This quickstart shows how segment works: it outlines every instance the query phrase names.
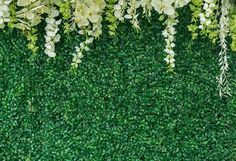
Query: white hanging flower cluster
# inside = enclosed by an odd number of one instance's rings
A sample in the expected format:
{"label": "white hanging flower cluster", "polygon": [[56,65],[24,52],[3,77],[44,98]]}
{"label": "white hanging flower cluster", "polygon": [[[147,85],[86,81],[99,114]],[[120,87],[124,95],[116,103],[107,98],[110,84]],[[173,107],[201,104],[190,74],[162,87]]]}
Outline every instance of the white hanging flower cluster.
{"label": "white hanging flower cluster", "polygon": [[113,6],[115,7],[114,8],[115,12],[114,13],[115,17],[119,19],[120,21],[124,21],[125,17],[124,17],[127,6],[128,5],[126,1],[124,0],[119,0],[117,4]]}
{"label": "white hanging flower cluster", "polygon": [[55,43],[60,41],[60,35],[58,33],[59,29],[58,25],[59,26],[61,22],[61,20],[56,20],[55,18],[59,16],[59,11],[54,8],[51,8],[50,12],[47,18],[46,17],[47,26],[45,27],[46,33],[45,37],[46,41],[45,48],[45,53],[50,57],[54,57],[56,56],[55,49]]}
{"label": "white hanging flower cluster", "polygon": [[221,50],[219,54],[219,60],[220,70],[221,72],[218,78],[218,84],[219,94],[221,97],[226,95],[230,95],[231,90],[230,89],[228,82],[228,69],[229,67],[227,59],[228,59],[227,52],[228,48],[227,47],[227,41],[226,39],[228,35],[229,31],[229,11],[230,5],[229,0],[221,0],[221,13],[219,27],[220,32],[219,34]]}
{"label": "white hanging flower cluster", "polygon": [[200,22],[199,29],[203,30],[206,26],[208,26],[212,23],[211,19],[211,15],[212,15],[214,10],[216,6],[214,0],[204,0],[203,11],[203,12],[199,14],[200,20]]}
{"label": "white hanging flower cluster", "polygon": [[148,18],[149,17],[151,16],[151,12],[153,8],[153,6],[151,4],[151,0],[141,0],[140,3],[140,4],[143,9],[144,16],[145,14]]}
{"label": "white hanging flower cluster", "polygon": [[134,0],[130,0],[128,3],[128,8],[126,12],[127,12],[125,16],[123,16],[127,19],[129,19],[134,28],[135,28],[139,30],[140,30],[138,18],[139,14],[137,12],[137,8],[139,8],[141,4],[140,1]]}
{"label": "white hanging flower cluster", "polygon": [[4,28],[5,26],[5,24],[3,23],[10,22],[10,19],[9,6],[12,1],[13,0],[0,0],[0,28]]}
{"label": "white hanging flower cluster", "polygon": [[79,47],[77,46],[75,47],[76,51],[73,55],[74,56],[72,61],[72,65],[73,67],[77,68],[80,63],[82,62],[81,60],[83,57],[83,51],[89,52],[88,51],[90,50],[88,46],[89,45],[93,43],[94,39],[94,37],[91,37],[87,39],[86,40],[85,42],[81,42]]}
{"label": "white hanging flower cluster", "polygon": [[165,49],[166,50],[164,50],[167,55],[165,59],[164,59],[166,62],[170,71],[171,70],[175,67],[175,58],[174,60],[175,53],[173,49],[175,46],[175,37],[174,37],[176,33],[175,26],[176,24],[177,26],[178,20],[174,18],[169,17],[171,18],[169,18],[165,21],[166,27],[164,31],[163,30],[162,34],[165,39],[166,44]]}
{"label": "white hanging flower cluster", "polygon": [[176,34],[175,26],[177,25],[178,21],[176,18],[177,18],[178,13],[176,12],[176,8],[182,7],[188,4],[190,0],[152,0],[151,3],[155,10],[160,14],[164,14],[168,17],[164,23],[166,26],[166,28],[162,33],[165,39],[166,45],[164,50],[167,55],[165,59],[164,59],[166,62],[168,66],[168,71],[173,71],[173,69],[175,66],[175,58],[174,60],[175,53],[173,49],[175,46],[175,39],[174,35]]}
{"label": "white hanging flower cluster", "polygon": [[135,28],[140,29],[138,24],[138,20],[137,18],[139,14],[137,14],[137,9],[142,6],[144,13],[144,15],[150,16],[152,8],[153,8],[160,14],[164,14],[168,17],[164,24],[167,24],[166,28],[162,33],[165,38],[166,43],[166,47],[164,51],[167,53],[167,57],[164,59],[168,65],[169,69],[171,70],[176,65],[174,64],[175,60],[174,57],[175,53],[173,50],[175,43],[174,45],[175,40],[174,36],[176,33],[174,26],[178,23],[178,20],[176,20],[177,14],[178,13],[174,10],[177,8],[182,7],[188,4],[190,0],[138,0],[119,0],[117,4],[115,6],[114,4],[115,14],[114,12],[115,17],[121,21],[123,21],[126,19],[130,20],[131,23]]}
{"label": "white hanging flower cluster", "polygon": [[119,0],[118,2],[114,7],[115,12],[114,13],[115,17],[121,21],[124,21],[125,19],[129,20],[135,29],[140,30],[139,23],[138,19],[139,13],[137,13],[137,9],[142,5],[140,4],[146,5],[146,3],[150,0],[141,0],[143,1],[135,0]]}
{"label": "white hanging flower cluster", "polygon": [[102,33],[102,16],[103,10],[106,6],[106,4],[104,0],[99,0],[101,1],[95,0],[84,0],[80,1],[72,1],[72,7],[74,7],[73,19],[74,23],[79,29],[79,34],[84,35],[86,36],[86,40],[84,42],[80,43],[80,46],[75,46],[76,51],[73,55],[72,66],[77,68],[79,63],[81,63],[81,58],[83,57],[82,52],[85,51],[89,51],[89,47],[88,45],[92,43],[94,39],[99,37]]}

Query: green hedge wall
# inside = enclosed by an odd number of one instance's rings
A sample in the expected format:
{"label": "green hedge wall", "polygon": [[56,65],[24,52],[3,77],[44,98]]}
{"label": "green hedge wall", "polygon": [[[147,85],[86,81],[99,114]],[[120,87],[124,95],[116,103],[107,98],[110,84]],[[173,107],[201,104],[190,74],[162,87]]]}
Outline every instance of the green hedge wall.
{"label": "green hedge wall", "polygon": [[61,42],[57,46],[57,57],[51,60],[44,54],[42,49],[44,40],[42,34],[40,39],[41,49],[34,58],[26,47],[27,42],[23,36],[16,31],[0,33],[0,141],[0,160],[12,161],[17,160],[67,161],[84,160],[95,161],[115,160],[131,161],[174,160],[208,160],[219,161],[235,159],[235,108],[236,100],[235,89],[236,67],[235,62],[236,58],[234,54],[230,53],[231,81],[233,93],[232,97],[225,99],[220,99],[217,90],[216,77],[219,73],[218,60],[219,47],[213,45],[206,39],[202,38],[195,42],[191,42],[191,36],[185,24],[189,23],[189,17],[182,13],[177,31],[176,66],[174,75],[166,73],[166,66],[163,60],[164,39],[162,37],[161,32],[164,28],[158,20],[158,16],[154,15],[150,22],[141,19],[142,32],[136,33],[128,23],[120,25],[117,36],[111,39],[105,30],[104,35],[94,44],[90,53],[85,56],[78,70],[73,72],[70,69],[71,55],[73,48],[80,40],[77,35],[63,37]]}

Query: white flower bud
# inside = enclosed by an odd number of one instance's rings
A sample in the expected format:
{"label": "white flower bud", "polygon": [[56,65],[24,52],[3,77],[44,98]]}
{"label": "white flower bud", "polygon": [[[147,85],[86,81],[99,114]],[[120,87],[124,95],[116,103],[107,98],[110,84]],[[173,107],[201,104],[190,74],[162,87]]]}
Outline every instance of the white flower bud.
{"label": "white flower bud", "polygon": [[205,23],[206,22],[206,18],[205,17],[201,17],[200,19],[201,23]]}
{"label": "white flower bud", "polygon": [[204,28],[203,25],[199,25],[199,29],[203,30],[202,29]]}
{"label": "white flower bud", "polygon": [[115,4],[117,5],[114,5],[114,9],[117,10],[121,10],[121,6],[119,4]]}
{"label": "white flower bud", "polygon": [[203,7],[204,10],[206,10],[210,7],[209,6],[206,2]]}
{"label": "white flower bud", "polygon": [[127,19],[132,19],[132,16],[127,14],[123,17]]}

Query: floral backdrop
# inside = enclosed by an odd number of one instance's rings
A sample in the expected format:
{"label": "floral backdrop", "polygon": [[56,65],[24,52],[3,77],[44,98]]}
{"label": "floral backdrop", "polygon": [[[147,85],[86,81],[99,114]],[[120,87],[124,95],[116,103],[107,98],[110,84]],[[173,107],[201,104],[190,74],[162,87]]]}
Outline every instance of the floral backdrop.
{"label": "floral backdrop", "polygon": [[[106,2],[106,6],[103,12],[102,34],[87,46],[89,51],[83,50],[81,61],[77,66],[71,65],[76,48],[80,48],[80,43],[91,37],[78,33],[79,27],[75,30],[70,29],[73,20],[63,18],[61,7],[54,5],[59,12],[59,16],[54,18],[54,23],[49,25],[46,21],[48,13],[42,14],[41,22],[31,30],[22,30],[9,27],[12,25],[17,26],[17,21],[13,23],[4,23],[5,27],[0,32],[0,142],[0,160],[25,160],[29,161],[80,160],[115,160],[134,161],[151,160],[155,161],[164,160],[235,160],[235,142],[236,116],[235,112],[236,106],[236,54],[231,48],[232,40],[232,18],[229,19],[229,30],[227,38],[227,61],[229,66],[228,71],[228,84],[231,89],[231,97],[219,97],[217,86],[220,82],[215,78],[221,73],[219,64],[221,47],[218,32],[214,42],[208,32],[200,29],[200,13],[196,14],[195,23],[192,16],[194,7],[193,2],[190,2],[182,8],[177,8],[178,15],[175,19],[174,26],[167,29],[167,15],[160,14],[152,7],[150,14],[146,9],[146,15],[141,7],[137,9],[139,30],[125,17],[123,23],[114,16],[114,5],[118,4],[118,2]],[[51,57],[45,54],[46,37],[52,37],[52,33],[44,31],[47,26],[59,27],[55,35],[60,35],[60,39],[54,46],[55,57]],[[175,66],[170,68],[166,62],[168,54],[164,51],[167,45],[167,38],[173,39],[174,34],[174,52]],[[16,0],[11,6],[12,13],[28,7],[16,7]],[[35,43],[36,50],[29,49],[31,42]],[[218,21],[221,14],[217,13]],[[203,2],[200,8],[202,13]]]}

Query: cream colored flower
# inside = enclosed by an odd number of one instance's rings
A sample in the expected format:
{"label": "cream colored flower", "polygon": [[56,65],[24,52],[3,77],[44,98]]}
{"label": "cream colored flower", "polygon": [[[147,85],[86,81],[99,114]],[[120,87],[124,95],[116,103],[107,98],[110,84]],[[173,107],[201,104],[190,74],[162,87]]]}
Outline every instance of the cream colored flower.
{"label": "cream colored flower", "polygon": [[151,3],[154,8],[157,12],[161,14],[163,13],[167,15],[173,15],[175,14],[175,10],[173,6],[172,5],[174,1],[175,0],[152,0]]}

